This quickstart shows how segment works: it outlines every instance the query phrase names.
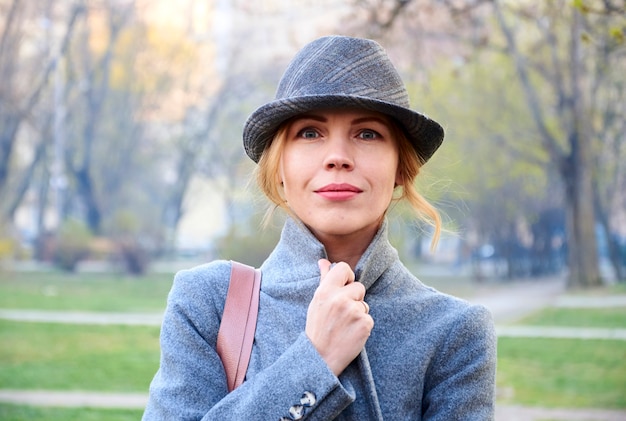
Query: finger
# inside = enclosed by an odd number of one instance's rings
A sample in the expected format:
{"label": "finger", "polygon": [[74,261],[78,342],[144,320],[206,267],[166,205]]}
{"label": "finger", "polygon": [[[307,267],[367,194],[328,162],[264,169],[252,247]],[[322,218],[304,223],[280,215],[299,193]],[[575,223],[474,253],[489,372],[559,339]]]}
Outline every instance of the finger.
{"label": "finger", "polygon": [[329,271],[331,267],[331,262],[326,259],[320,259],[318,262],[318,266],[320,270],[320,281],[324,279]]}
{"label": "finger", "polygon": [[368,314],[369,314],[370,307],[369,307],[368,303],[364,301],[360,301],[363,305],[365,309],[365,313]]}
{"label": "finger", "polygon": [[320,283],[329,286],[342,287],[354,282],[355,276],[350,266],[345,261],[330,265],[327,260],[321,259],[318,263],[320,270],[321,279]]}
{"label": "finger", "polygon": [[363,301],[365,296],[366,292],[364,285],[358,282],[354,282],[344,286],[341,290],[340,295],[341,293],[345,297],[355,301]]}

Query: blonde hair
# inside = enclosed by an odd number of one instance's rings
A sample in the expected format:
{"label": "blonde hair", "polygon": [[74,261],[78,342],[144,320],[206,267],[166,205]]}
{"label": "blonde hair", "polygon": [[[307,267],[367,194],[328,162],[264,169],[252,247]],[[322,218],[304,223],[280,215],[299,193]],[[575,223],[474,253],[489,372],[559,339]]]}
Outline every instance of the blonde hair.
{"label": "blonde hair", "polygon": [[397,124],[392,124],[392,131],[396,139],[397,143],[399,159],[398,164],[398,169],[402,194],[395,200],[399,201],[405,199],[409,204],[415,213],[418,219],[427,223],[433,227],[434,231],[431,243],[431,250],[435,249],[440,237],[442,228],[442,222],[441,217],[437,209],[424,198],[417,190],[414,183],[424,162],[406,136]]}
{"label": "blonde hair", "polygon": [[[406,136],[399,126],[392,121],[391,129],[397,143],[399,156],[398,165],[399,177],[401,181],[399,185],[402,189],[402,194],[393,201],[406,200],[414,211],[418,219],[427,223],[435,229],[431,243],[431,249],[435,248],[439,240],[442,228],[442,224],[440,215],[436,208],[427,201],[416,189],[414,183],[424,162],[419,156]],[[280,127],[271,141],[266,147],[262,154],[255,172],[258,185],[262,191],[273,204],[267,211],[264,220],[264,226],[268,223],[273,211],[278,207],[287,212],[290,216],[295,217],[282,194],[280,178],[280,162],[287,136],[289,121]]]}

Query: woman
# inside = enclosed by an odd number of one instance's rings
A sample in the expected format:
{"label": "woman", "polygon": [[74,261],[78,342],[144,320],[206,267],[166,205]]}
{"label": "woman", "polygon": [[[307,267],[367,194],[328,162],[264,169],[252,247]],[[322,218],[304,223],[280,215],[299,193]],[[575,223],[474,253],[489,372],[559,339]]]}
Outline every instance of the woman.
{"label": "woman", "polygon": [[494,419],[495,335],[489,311],[426,287],[405,268],[387,239],[386,213],[395,195],[408,200],[422,218],[432,221],[438,234],[441,224],[436,210],[417,193],[412,184],[419,170],[443,141],[443,128],[437,123],[409,108],[407,91],[383,49],[371,40],[334,36],[314,40],[297,54],[280,81],[276,99],[253,112],[244,127],[244,146],[249,157],[259,164],[257,175],[261,188],[272,202],[286,210],[289,216],[278,245],[262,266],[262,285],[256,334],[245,383],[228,394],[223,366],[214,348],[228,284],[230,263],[221,260],[177,274],[171,291],[161,333],[162,362],[152,384],[144,420],[290,420],[485,420]]}

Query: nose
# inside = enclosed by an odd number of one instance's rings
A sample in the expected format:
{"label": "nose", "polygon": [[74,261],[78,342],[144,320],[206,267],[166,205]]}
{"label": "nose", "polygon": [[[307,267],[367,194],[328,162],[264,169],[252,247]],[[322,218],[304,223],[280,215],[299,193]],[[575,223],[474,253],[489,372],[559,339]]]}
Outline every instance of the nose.
{"label": "nose", "polygon": [[354,158],[348,141],[343,139],[333,139],[328,141],[326,155],[324,159],[324,167],[327,169],[339,169],[352,170],[354,167]]}

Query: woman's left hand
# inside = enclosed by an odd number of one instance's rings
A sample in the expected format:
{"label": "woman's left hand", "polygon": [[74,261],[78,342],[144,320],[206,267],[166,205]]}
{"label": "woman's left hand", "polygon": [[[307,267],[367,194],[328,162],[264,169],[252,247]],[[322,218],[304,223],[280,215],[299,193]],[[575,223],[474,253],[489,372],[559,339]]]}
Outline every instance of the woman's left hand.
{"label": "woman's left hand", "polygon": [[375,323],[369,313],[369,306],[363,301],[365,294],[365,287],[361,284],[354,281],[354,273],[347,263],[341,262],[331,267],[331,263],[325,259],[320,259],[319,264],[321,276],[320,283],[308,308],[305,333],[336,376],[339,375],[362,350]]}

